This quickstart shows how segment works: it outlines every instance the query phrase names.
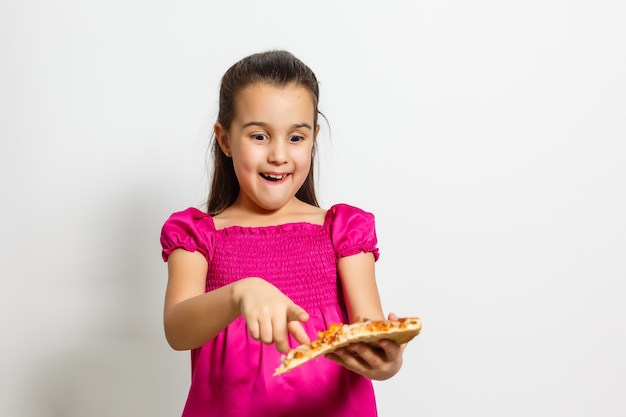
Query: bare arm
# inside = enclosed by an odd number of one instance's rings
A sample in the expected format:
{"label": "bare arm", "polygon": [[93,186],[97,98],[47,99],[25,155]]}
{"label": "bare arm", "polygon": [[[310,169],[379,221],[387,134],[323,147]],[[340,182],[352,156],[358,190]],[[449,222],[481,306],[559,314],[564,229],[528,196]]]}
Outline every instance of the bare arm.
{"label": "bare arm", "polygon": [[[355,255],[341,258],[338,265],[338,269],[343,289],[350,322],[366,319],[375,320],[383,320],[384,316],[376,283],[375,274],[374,257],[372,253],[362,253]],[[400,345],[390,340],[382,340],[377,348],[364,343],[356,343],[327,355],[328,358],[359,374],[375,380],[384,380],[390,378],[400,370],[402,363],[402,354],[407,344]],[[388,319],[396,319],[394,314],[390,314]]]}
{"label": "bare arm", "polygon": [[204,256],[197,252],[189,252],[183,249],[176,249],[168,256],[168,281],[165,298],[164,315],[164,326],[167,340],[171,347],[177,350],[186,350],[199,347],[213,338],[233,321],[242,314],[246,322],[248,330],[253,338],[267,344],[276,344],[277,351],[284,352],[288,349],[287,332],[291,333],[301,343],[309,343],[309,338],[300,323],[308,320],[309,316],[303,309],[295,304],[274,286],[259,277],[248,277],[214,290],[205,293],[206,277],[208,265]]}
{"label": "bare arm", "polygon": [[166,337],[171,347],[177,350],[184,350],[191,349],[201,346],[214,337],[240,315],[239,308],[234,300],[233,283],[217,290],[205,293],[207,262],[203,255],[198,252],[191,252],[181,249],[176,249],[168,256],[168,282],[166,290],[164,310],[164,325]]}
{"label": "bare arm", "polygon": [[375,273],[375,263],[373,253],[361,253],[356,255],[341,258],[338,263],[338,270],[342,285],[348,314],[349,321],[352,322],[365,319],[376,320],[384,319],[384,315],[376,282]]}

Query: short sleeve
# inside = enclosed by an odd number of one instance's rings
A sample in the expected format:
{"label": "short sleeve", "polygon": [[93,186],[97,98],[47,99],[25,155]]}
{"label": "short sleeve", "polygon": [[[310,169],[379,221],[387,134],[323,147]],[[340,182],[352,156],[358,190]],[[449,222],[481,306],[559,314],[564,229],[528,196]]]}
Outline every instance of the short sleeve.
{"label": "short sleeve", "polygon": [[376,261],[379,257],[379,251],[377,245],[377,240],[374,215],[358,208],[345,204],[338,204],[331,207],[327,214],[327,224],[337,259],[344,257],[354,255],[363,252],[372,252]]}
{"label": "short sleeve", "polygon": [[165,262],[171,253],[176,248],[181,248],[191,252],[197,251],[203,254],[207,261],[211,258],[213,250],[214,236],[215,229],[213,221],[210,215],[194,208],[189,208],[184,211],[173,213],[164,224],[162,228],[160,240],[162,248],[162,257]]}

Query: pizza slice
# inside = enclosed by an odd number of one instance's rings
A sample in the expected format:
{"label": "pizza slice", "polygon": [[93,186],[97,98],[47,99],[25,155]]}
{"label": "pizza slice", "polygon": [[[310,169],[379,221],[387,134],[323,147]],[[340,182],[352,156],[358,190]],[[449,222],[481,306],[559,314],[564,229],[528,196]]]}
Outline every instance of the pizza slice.
{"label": "pizza slice", "polygon": [[327,330],[318,332],[318,339],[308,344],[304,344],[292,349],[282,356],[281,363],[274,373],[275,376],[282,374],[302,365],[318,357],[332,352],[353,343],[363,342],[375,345],[379,340],[388,339],[400,344],[408,342],[418,335],[421,330],[421,320],[416,317],[406,317],[393,320],[363,321],[350,324],[331,324]]}

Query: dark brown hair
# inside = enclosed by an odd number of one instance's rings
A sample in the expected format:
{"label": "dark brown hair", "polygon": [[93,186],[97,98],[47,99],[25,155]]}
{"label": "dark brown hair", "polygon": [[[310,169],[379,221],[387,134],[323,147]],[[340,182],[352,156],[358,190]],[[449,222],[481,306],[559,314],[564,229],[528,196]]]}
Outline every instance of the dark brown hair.
{"label": "dark brown hair", "polygon": [[[310,91],[314,101],[314,126],[317,126],[318,114],[319,88],[317,78],[310,68],[289,52],[281,50],[272,50],[267,52],[257,53],[246,57],[236,63],[227,70],[221,81],[219,96],[219,110],[217,120],[226,130],[230,129],[231,124],[234,117],[236,96],[241,90],[253,84],[264,83],[279,87],[283,87],[290,84],[305,88]],[[212,215],[217,215],[234,203],[240,191],[239,184],[235,174],[232,159],[227,157],[220,149],[218,142],[213,133],[212,140],[213,174],[207,205],[207,212]],[[315,141],[312,150],[310,170],[302,186],[296,194],[296,198],[313,205],[319,207],[314,186],[314,165],[316,150]]]}

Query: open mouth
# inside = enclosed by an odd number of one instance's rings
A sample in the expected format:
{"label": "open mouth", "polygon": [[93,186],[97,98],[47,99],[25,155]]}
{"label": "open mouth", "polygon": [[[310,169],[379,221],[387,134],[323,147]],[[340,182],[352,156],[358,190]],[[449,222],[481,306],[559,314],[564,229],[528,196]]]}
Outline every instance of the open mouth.
{"label": "open mouth", "polygon": [[281,181],[286,178],[289,174],[282,174],[278,175],[274,174],[260,173],[260,176],[266,180],[273,182],[277,182]]}

